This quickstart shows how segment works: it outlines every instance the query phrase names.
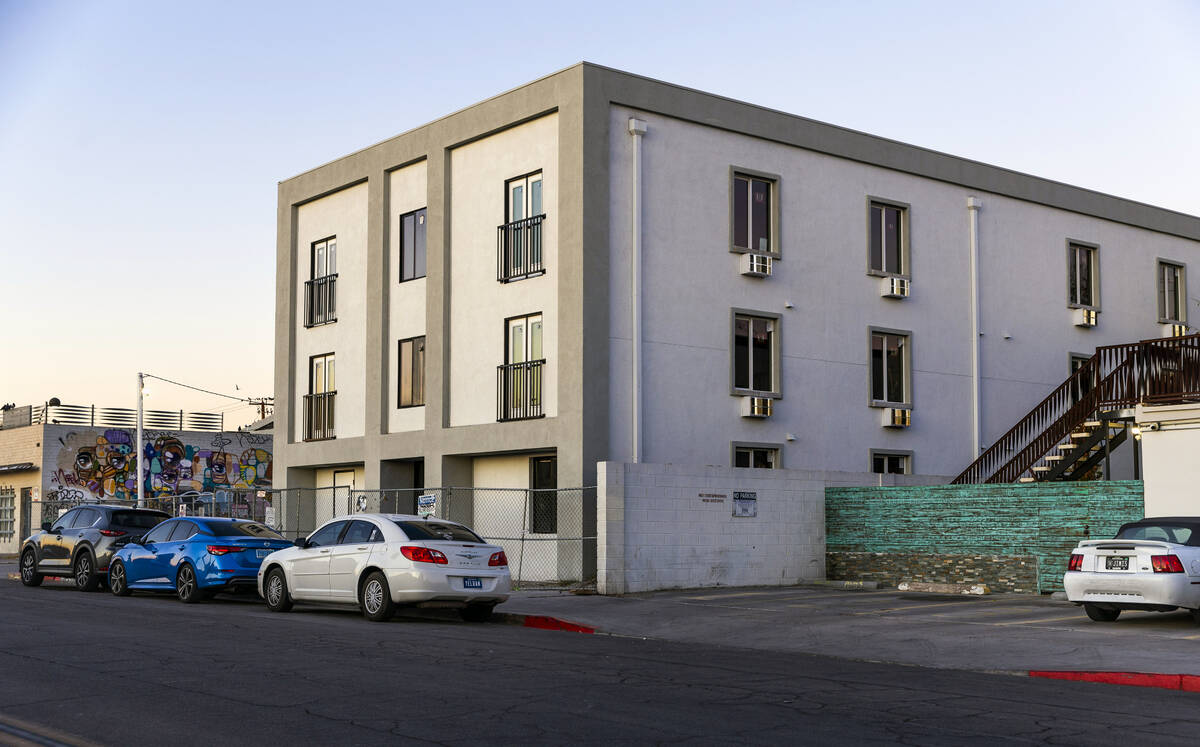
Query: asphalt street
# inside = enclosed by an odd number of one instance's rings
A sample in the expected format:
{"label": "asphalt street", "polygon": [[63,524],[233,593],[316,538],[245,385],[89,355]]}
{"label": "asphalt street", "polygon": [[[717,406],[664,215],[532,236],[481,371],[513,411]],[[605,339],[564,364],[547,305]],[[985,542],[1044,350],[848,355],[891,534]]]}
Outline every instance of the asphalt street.
{"label": "asphalt street", "polygon": [[1078,744],[1112,743],[1117,734],[1158,744],[1193,744],[1200,723],[1196,694],[907,666],[742,646],[735,637],[724,644],[544,631],[503,624],[468,624],[429,616],[371,625],[351,610],[310,607],[273,615],[252,597],[226,597],[188,607],[167,596],[114,597],[104,592],[83,594],[57,582],[30,589],[4,577],[0,588],[0,742],[33,733],[49,744],[78,740],[113,745],[249,744],[299,739],[317,744],[435,743],[444,744],[666,743],[919,744],[1043,743]]}

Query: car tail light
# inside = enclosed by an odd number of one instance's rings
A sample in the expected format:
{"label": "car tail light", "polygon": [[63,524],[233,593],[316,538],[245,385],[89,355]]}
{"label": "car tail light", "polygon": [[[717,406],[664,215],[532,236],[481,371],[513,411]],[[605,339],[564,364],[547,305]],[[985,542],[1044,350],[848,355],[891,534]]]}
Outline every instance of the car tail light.
{"label": "car tail light", "polygon": [[416,546],[401,546],[401,553],[408,559],[415,562],[419,562],[439,564],[448,564],[446,556],[441,552],[435,549]]}
{"label": "car tail light", "polygon": [[1184,568],[1178,556],[1171,554],[1166,555],[1154,555],[1151,559],[1153,571],[1156,573],[1185,573]]}
{"label": "car tail light", "polygon": [[209,554],[220,556],[230,553],[234,553],[243,551],[248,548],[238,546],[216,545],[207,545],[206,549]]}
{"label": "car tail light", "polygon": [[124,531],[111,529],[100,529],[99,532],[102,536],[109,537],[115,537],[122,536],[128,534]]}
{"label": "car tail light", "polygon": [[1083,554],[1073,553],[1070,557],[1067,569],[1069,571],[1082,571]]}
{"label": "car tail light", "polygon": [[507,558],[505,552],[502,550],[490,556],[488,566],[507,566],[508,564]]}

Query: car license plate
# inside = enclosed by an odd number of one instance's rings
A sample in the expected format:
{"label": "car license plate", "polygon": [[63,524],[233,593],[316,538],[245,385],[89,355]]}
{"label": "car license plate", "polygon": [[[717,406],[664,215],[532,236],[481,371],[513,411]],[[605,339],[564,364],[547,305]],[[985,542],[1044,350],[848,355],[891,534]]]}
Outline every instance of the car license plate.
{"label": "car license plate", "polygon": [[256,550],[256,554],[257,558],[261,559],[265,558],[273,552],[271,549],[267,548],[268,549],[260,549]]}
{"label": "car license plate", "polygon": [[482,589],[482,579],[477,577],[465,577],[463,580],[463,587],[469,589]]}
{"label": "car license plate", "polygon": [[1106,557],[1105,562],[1105,566],[1106,570],[1129,570],[1129,557],[1123,556],[1119,557]]}

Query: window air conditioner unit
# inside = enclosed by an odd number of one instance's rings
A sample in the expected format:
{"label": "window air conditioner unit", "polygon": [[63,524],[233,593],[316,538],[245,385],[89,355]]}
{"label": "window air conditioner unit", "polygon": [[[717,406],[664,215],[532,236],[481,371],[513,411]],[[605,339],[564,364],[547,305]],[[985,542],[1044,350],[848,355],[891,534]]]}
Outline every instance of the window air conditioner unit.
{"label": "window air conditioner unit", "polygon": [[886,277],[881,279],[881,297],[886,298],[905,298],[909,296],[910,280],[898,277]]}
{"label": "window air conditioner unit", "polygon": [[749,418],[762,418],[771,417],[773,405],[773,400],[767,397],[745,396],[741,400],[741,416]]}
{"label": "window air conditioner unit", "polygon": [[1078,327],[1090,328],[1096,326],[1098,315],[1097,311],[1090,309],[1080,309],[1074,309],[1072,313],[1074,325]]}
{"label": "window air conditioner unit", "polygon": [[766,277],[772,274],[773,259],[769,256],[756,254],[742,254],[740,258],[740,271],[742,275],[753,277]]}
{"label": "window air conditioner unit", "polygon": [[894,428],[905,428],[911,426],[911,410],[898,408],[885,408],[882,412],[882,423],[883,427]]}
{"label": "window air conditioner unit", "polygon": [[1177,337],[1186,336],[1188,333],[1188,327],[1186,324],[1178,323],[1166,323],[1161,325],[1162,333],[1162,337]]}

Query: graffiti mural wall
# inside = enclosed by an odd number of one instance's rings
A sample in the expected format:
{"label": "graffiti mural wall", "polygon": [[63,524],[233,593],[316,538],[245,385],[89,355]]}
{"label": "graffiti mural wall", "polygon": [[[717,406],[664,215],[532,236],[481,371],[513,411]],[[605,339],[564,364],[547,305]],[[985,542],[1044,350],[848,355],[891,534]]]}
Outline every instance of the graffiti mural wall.
{"label": "graffiti mural wall", "polygon": [[136,500],[139,460],[147,497],[197,491],[267,489],[272,485],[272,435],[260,432],[192,432],[144,430],[142,460],[136,457],[136,430],[127,429],[48,426],[45,431],[44,453],[48,472],[45,487],[47,501]]}

